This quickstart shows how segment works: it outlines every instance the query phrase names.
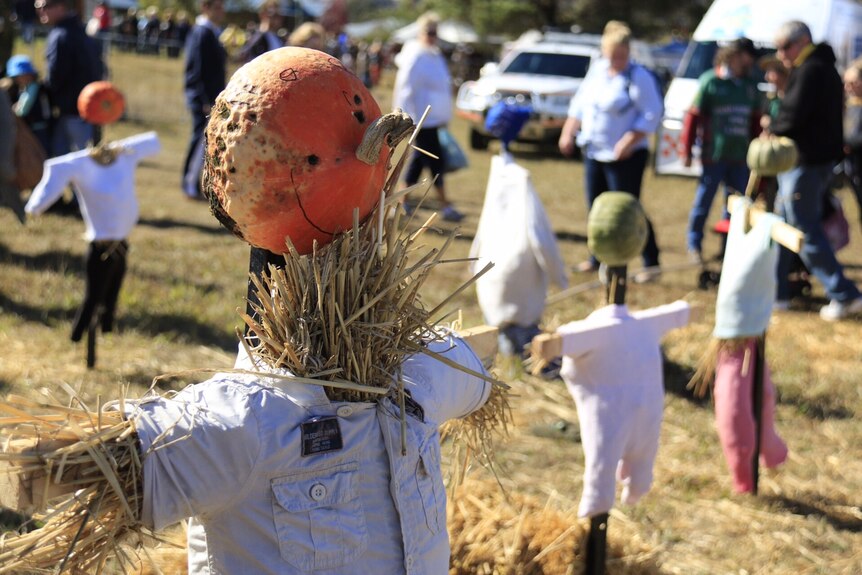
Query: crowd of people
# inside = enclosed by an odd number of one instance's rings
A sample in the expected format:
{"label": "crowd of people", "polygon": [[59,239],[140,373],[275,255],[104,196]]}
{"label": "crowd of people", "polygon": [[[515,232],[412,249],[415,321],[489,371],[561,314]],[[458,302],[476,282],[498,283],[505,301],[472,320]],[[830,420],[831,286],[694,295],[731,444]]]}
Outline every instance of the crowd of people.
{"label": "crowd of people", "polygon": [[[750,175],[745,156],[751,139],[783,134],[797,142],[801,162],[793,171],[763,183],[767,204],[806,234],[806,247],[797,260],[787,254],[781,258],[776,308],[785,309],[792,296],[787,278],[795,265],[820,280],[830,301],[820,314],[829,321],[862,311],[862,295],[846,277],[823,230],[822,217],[836,165],[841,165],[856,196],[862,199],[862,137],[859,133],[862,122],[862,62],[853,62],[845,72],[843,87],[829,44],[813,44],[807,25],[787,24],[776,39],[777,53],[761,58],[751,41],[743,37],[718,49],[713,67],[700,78],[698,92],[685,118],[679,153],[687,165],[692,161],[695,141],[700,144],[701,174],[698,179],[687,227],[686,245],[691,261],[703,263],[704,228],[717,191],[723,183],[725,200],[731,190],[744,191]],[[142,15],[130,10],[119,19],[100,1],[86,25],[67,0],[36,0],[33,6],[41,24],[49,28],[42,77],[29,56],[17,54],[6,62],[7,92],[13,107],[51,157],[85,147],[98,139],[98,132],[78,116],[75,100],[85,84],[106,76],[99,39],[128,36],[127,45],[145,53],[158,53],[164,46],[169,56],[184,55],[184,96],[193,123],[180,184],[184,194],[191,199],[203,199],[199,181],[203,163],[202,133],[215,98],[226,85],[229,64],[247,62],[266,51],[285,46],[303,46],[325,51],[340,59],[370,86],[375,85],[388,58],[381,43],[356,43],[342,34],[331,34],[316,22],[307,22],[288,32],[280,2],[269,0],[260,5],[255,22],[249,24],[238,47],[228,45],[224,0],[200,0],[200,12],[191,24],[183,14],[149,8]],[[604,190],[623,190],[639,198],[652,135],[657,129],[662,113],[661,89],[650,72],[630,59],[631,30],[622,22],[611,21],[603,32],[600,55],[572,102],[558,145],[563,155],[572,155],[579,147],[584,165],[584,189],[588,208]],[[430,105],[416,144],[429,154],[415,152],[405,170],[405,188],[417,182],[424,169],[436,178],[433,185],[444,220],[458,221],[463,218],[446,191],[441,137],[452,116],[452,80],[447,60],[437,43],[438,17],[428,14],[418,20],[418,35],[392,59],[397,69],[392,105],[404,109],[417,123]],[[661,273],[658,235],[650,224],[642,270],[633,277],[636,282],[654,281]],[[759,90],[753,72],[758,65],[773,89],[768,95]],[[592,256],[575,267],[579,272],[597,271],[599,263]],[[30,33],[21,25],[22,38]]]}
{"label": "crowd of people", "polygon": [[[170,399],[152,399],[133,406],[145,459],[143,521],[157,529],[189,516],[190,568],[194,572],[239,571],[252,562],[260,572],[335,571],[351,565],[361,572],[446,572],[449,556],[438,435],[439,424],[479,409],[491,394],[480,359],[456,338],[447,336],[434,353],[457,355],[444,364],[427,355],[408,358],[402,363],[412,394],[398,407],[387,397],[377,402],[332,402],[318,387],[302,384],[272,385],[247,374],[221,374]],[[703,168],[689,219],[687,241],[692,260],[702,261],[703,228],[720,183],[742,191],[750,177],[744,160],[750,140],[759,137],[785,136],[797,142],[799,163],[777,177],[774,207],[806,237],[799,258],[822,284],[830,301],[819,314],[831,322],[862,312],[862,294],[845,275],[822,228],[823,201],[836,166],[847,156],[851,181],[859,195],[862,109],[862,63],[850,66],[842,83],[830,45],[814,43],[807,25],[793,20],[778,28],[776,57],[760,63],[774,79],[775,92],[767,98],[758,91],[750,73],[757,61],[753,43],[742,37],[719,50],[714,67],[701,77],[699,91],[686,119],[681,154],[690,162],[694,140],[700,139]],[[680,301],[671,308],[630,315],[621,302],[600,312],[595,326],[570,326],[563,373],[579,406],[588,470],[609,477],[587,484],[580,515],[589,516],[608,511],[615,497],[614,470],[624,451],[620,434],[602,433],[609,423],[638,441],[635,459],[619,467],[625,501],[632,504],[649,489],[660,428],[662,405],[660,335],[689,321],[689,305]],[[608,190],[640,197],[651,137],[662,115],[661,90],[653,74],[630,59],[631,29],[613,20],[604,29],[599,58],[573,100],[558,143],[563,155],[582,149],[587,207]],[[254,29],[233,54],[225,45],[225,0],[200,0],[200,11],[184,41],[184,96],[193,123],[182,173],[181,192],[190,199],[202,199],[203,134],[217,97],[226,87],[230,58],[243,62],[286,45],[324,49],[373,84],[370,53],[310,22],[285,35],[277,2],[263,2]],[[22,118],[54,157],[89,146],[96,138],[93,128],[78,115],[77,99],[85,84],[106,77],[96,34],[90,34],[67,0],[35,0],[40,21],[51,28],[46,44],[43,79],[30,59],[19,54],[7,62],[11,103],[5,107]],[[429,13],[419,19],[417,36],[397,57],[393,103],[422,125],[404,175],[404,187],[412,186],[427,168],[446,221],[462,220],[446,191],[443,135],[452,115],[451,75],[437,43],[439,18]],[[626,397],[650,397],[651,415],[636,419],[606,417],[605,406],[624,404],[619,387],[599,396],[586,389],[591,370],[611,384],[648,381],[652,393]],[[642,270],[635,282],[655,281],[661,272],[657,234],[648,220]],[[791,252],[782,251],[778,267],[778,306],[786,303]],[[259,368],[241,347],[236,366],[246,371]],[[180,411],[207,405],[207,418],[182,417]],[[625,333],[596,338],[596,331],[627,324]],[[583,273],[600,269],[593,257],[577,267]],[[87,323],[81,315],[71,337],[79,341]],[[313,511],[324,519],[311,530],[305,514]],[[635,361],[618,362],[620,341]],[[575,369],[575,356],[590,355],[586,368]],[[100,11],[94,21],[109,30],[110,20]],[[371,501],[372,514],[361,511],[361,500]],[[370,516],[371,549],[364,524]],[[146,450],[166,437],[163,448]]]}

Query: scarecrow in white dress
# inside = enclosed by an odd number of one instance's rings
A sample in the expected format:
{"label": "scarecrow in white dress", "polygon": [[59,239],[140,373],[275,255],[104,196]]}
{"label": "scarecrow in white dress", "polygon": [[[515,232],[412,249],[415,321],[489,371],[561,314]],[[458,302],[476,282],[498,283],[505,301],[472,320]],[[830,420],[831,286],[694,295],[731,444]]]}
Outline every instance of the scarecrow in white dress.
{"label": "scarecrow in white dress", "polygon": [[490,132],[499,137],[503,147],[501,153],[492,158],[484,204],[470,253],[476,260],[473,271],[478,271],[484,263],[493,262],[494,267],[476,281],[478,301],[486,323],[500,329],[500,352],[519,357],[527,356],[525,348],[541,331],[539,325],[544,311],[548,287],[551,282],[564,289],[569,284],[554,233],[540,199],[534,188],[528,171],[516,163],[507,149],[530,116],[530,109],[501,101],[489,111],[486,124]]}

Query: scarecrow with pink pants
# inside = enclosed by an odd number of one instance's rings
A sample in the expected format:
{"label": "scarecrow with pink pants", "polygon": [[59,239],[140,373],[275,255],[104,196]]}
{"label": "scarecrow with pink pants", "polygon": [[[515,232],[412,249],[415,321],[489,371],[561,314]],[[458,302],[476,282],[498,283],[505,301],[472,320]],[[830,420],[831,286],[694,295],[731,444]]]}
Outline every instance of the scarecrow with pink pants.
{"label": "scarecrow with pink pants", "polygon": [[771,240],[772,227],[783,220],[771,214],[763,214],[750,230],[746,230],[751,202],[745,200],[740,209],[735,210],[731,218],[726,250],[716,302],[716,323],[711,344],[692,382],[697,394],[703,394],[714,374],[714,401],[717,430],[724,454],[733,479],[733,490],[738,493],[756,492],[757,482],[755,456],[768,468],[776,467],[785,461],[788,451],[786,445],[775,430],[774,420],[776,399],[775,390],[764,354],[764,335],[770,319],[776,291],[777,246]]}

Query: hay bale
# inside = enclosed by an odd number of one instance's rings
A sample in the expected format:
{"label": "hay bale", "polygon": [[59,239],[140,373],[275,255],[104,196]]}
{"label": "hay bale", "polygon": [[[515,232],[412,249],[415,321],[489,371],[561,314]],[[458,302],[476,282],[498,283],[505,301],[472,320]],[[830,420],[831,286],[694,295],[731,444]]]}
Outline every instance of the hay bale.
{"label": "hay bale", "polygon": [[[556,510],[548,504],[519,493],[504,493],[496,482],[489,480],[467,479],[455,492],[449,500],[448,521],[451,552],[449,575],[565,575],[583,572],[588,523],[577,518],[575,510],[564,512]],[[608,566],[616,574],[630,575],[656,573],[656,567],[652,562],[650,550],[634,541],[627,541],[623,544],[616,543],[613,528],[609,535]]]}

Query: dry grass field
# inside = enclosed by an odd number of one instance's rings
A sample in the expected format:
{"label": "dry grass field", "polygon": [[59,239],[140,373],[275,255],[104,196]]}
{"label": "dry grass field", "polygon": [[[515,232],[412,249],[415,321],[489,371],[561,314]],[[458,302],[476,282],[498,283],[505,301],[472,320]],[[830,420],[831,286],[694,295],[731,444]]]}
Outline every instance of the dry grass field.
{"label": "dry grass field", "polygon": [[[711,403],[693,398],[685,387],[711,337],[715,291],[697,290],[697,269],[679,269],[685,261],[684,228],[695,184],[692,180],[646,175],[644,203],[656,229],[666,271],[657,283],[629,287],[628,303],[635,310],[684,298],[704,306],[705,315],[698,323],[671,333],[664,341],[666,409],[652,492],[638,505],[613,510],[608,540],[615,549],[608,572],[703,574],[862,574],[862,322],[856,320],[832,324],[821,321],[816,311],[825,301],[818,285],[810,299],[794,301],[790,311],[775,316],[767,337],[767,354],[778,390],[777,426],[792,452],[781,469],[762,472],[759,497],[734,495],[714,428]],[[243,306],[248,248],[221,228],[203,204],[183,199],[178,178],[190,128],[181,97],[181,62],[113,53],[110,62],[113,78],[129,98],[129,120],[106,129],[110,140],[155,129],[163,142],[162,154],[141,164],[136,178],[142,217],[130,238],[129,268],[119,302],[117,332],[99,337],[97,368],[85,368],[85,346],[68,341],[72,317],[84,291],[82,223],[77,217],[48,214],[20,226],[10,211],[0,209],[0,393],[64,395],[60,384],[66,383],[92,402],[117,396],[120,386],[130,385],[132,396],[149,386],[154,376],[195,368],[231,367],[236,347],[237,309]],[[502,366],[499,374],[513,386],[514,428],[497,445],[498,474],[511,502],[499,499],[500,510],[526,498],[571,520],[582,488],[583,453],[572,432],[555,431],[562,420],[577,428],[575,406],[561,382],[547,382]],[[580,163],[523,146],[516,150],[517,160],[530,171],[554,227],[566,262],[571,265],[586,257],[586,220]],[[448,192],[466,216],[449,256],[466,257],[482,204],[491,152],[469,153],[470,168],[448,178]],[[547,308],[546,328],[582,317],[603,303],[602,291],[593,289]],[[862,244],[857,209],[846,190],[840,193],[852,226],[852,243],[840,255],[851,277],[862,285]],[[464,263],[440,268],[423,296],[432,306],[468,276]],[[473,292],[469,290],[455,301],[467,326],[483,323]],[[538,571],[522,566],[499,573],[567,573],[565,566]],[[177,388],[197,379],[172,376],[160,385]],[[383,86],[376,94],[384,111],[390,107],[389,90]],[[456,121],[451,128],[461,142],[467,142],[467,127]],[[718,251],[718,238],[708,238],[707,256]],[[476,467],[471,476],[487,480],[488,471]],[[572,273],[573,285],[594,278]],[[443,241],[443,234],[426,236],[429,242]]]}

